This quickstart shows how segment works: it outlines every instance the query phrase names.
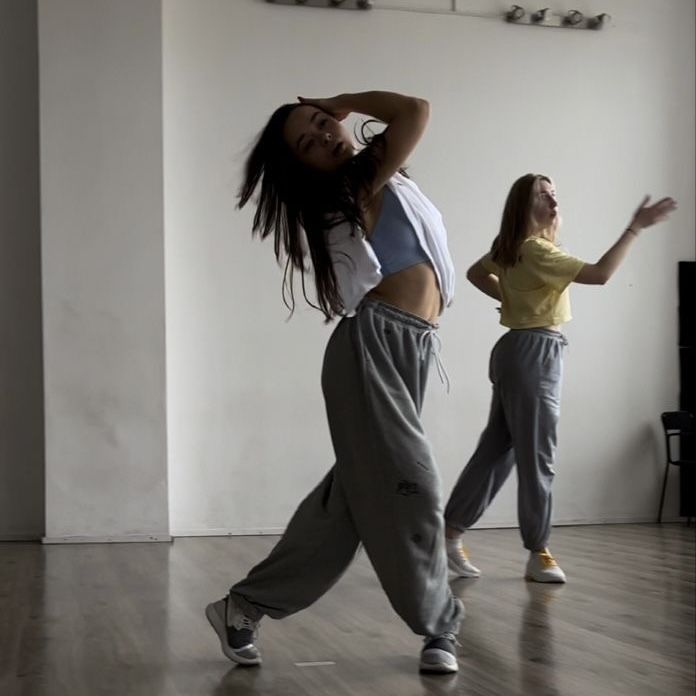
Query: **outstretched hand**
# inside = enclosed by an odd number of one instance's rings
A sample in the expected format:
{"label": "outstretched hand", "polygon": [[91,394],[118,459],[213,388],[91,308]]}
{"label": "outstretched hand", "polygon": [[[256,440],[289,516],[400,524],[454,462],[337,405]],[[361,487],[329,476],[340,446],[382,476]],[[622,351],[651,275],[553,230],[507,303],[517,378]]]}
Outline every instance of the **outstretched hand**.
{"label": "outstretched hand", "polygon": [[338,121],[342,121],[349,115],[350,111],[346,110],[339,105],[339,97],[325,98],[310,98],[298,97],[298,101],[304,105],[314,106],[319,109],[328,113],[335,119]]}
{"label": "outstretched hand", "polygon": [[666,219],[677,207],[676,201],[670,197],[664,198],[649,206],[650,200],[650,196],[646,195],[633,216],[631,223],[629,227],[635,230],[639,230],[653,225]]}

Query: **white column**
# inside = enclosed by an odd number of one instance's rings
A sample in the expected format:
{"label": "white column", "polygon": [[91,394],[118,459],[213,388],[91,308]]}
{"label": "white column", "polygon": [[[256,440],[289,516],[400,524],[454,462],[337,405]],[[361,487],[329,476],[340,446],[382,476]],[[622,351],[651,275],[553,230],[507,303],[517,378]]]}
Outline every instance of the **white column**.
{"label": "white column", "polygon": [[166,450],[162,108],[161,0],[39,0],[42,238],[45,380],[46,450],[46,541],[169,540]]}

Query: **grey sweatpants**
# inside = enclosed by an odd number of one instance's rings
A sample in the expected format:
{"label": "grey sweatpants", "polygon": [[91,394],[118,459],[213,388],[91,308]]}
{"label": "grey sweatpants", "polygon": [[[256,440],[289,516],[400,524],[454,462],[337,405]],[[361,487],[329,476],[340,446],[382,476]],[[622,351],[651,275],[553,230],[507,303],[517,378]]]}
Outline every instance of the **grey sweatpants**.
{"label": "grey sweatpants", "polygon": [[298,508],[281,539],[267,558],[251,570],[246,578],[232,587],[230,593],[252,619],[266,615],[280,619],[312,604],[340,578],[362,543],[392,606],[415,633],[429,636],[458,631],[462,610],[461,603],[452,596],[448,583],[439,474],[420,419],[433,338],[433,325],[380,302],[364,300],[354,317],[341,319],[328,343],[323,364],[322,383],[336,463]]}
{"label": "grey sweatpants", "polygon": [[516,463],[518,475],[518,517],[524,546],[532,552],[545,549],[549,538],[552,503],[551,486],[554,475],[553,465],[557,439],[564,347],[568,344],[562,333],[545,329],[510,330],[502,336],[492,350],[490,362],[490,379],[494,388],[489,418],[475,451],[456,483],[446,507],[445,518],[448,526],[464,531],[477,521],[492,501]]}

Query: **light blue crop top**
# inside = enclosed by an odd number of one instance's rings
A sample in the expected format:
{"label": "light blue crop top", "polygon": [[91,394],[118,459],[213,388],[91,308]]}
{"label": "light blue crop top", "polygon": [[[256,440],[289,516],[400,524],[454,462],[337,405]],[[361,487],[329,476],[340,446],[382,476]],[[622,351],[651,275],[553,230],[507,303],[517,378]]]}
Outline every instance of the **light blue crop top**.
{"label": "light blue crop top", "polygon": [[422,248],[415,231],[408,218],[400,202],[389,186],[385,186],[381,211],[377,222],[368,240],[372,247],[381,266],[380,271],[383,278],[423,262],[430,262],[430,258]]}

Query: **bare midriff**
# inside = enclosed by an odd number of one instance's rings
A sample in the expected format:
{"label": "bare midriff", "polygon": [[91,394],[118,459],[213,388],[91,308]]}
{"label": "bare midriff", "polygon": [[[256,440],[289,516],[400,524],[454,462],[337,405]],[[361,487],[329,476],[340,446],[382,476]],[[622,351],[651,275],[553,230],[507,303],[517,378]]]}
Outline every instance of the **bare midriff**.
{"label": "bare midriff", "polygon": [[[417,316],[433,324],[437,324],[438,319],[443,310],[441,294],[436,274],[430,263],[424,262],[409,267],[383,278],[381,282],[366,295],[371,298],[385,303]],[[368,238],[377,221],[381,210],[384,192],[380,190],[373,198],[371,203],[365,211],[365,221],[368,232]]]}
{"label": "bare midriff", "polygon": [[366,296],[385,303],[417,316],[433,324],[437,324],[442,310],[442,299],[436,275],[431,265],[424,262],[407,268],[386,277],[374,288]]}

